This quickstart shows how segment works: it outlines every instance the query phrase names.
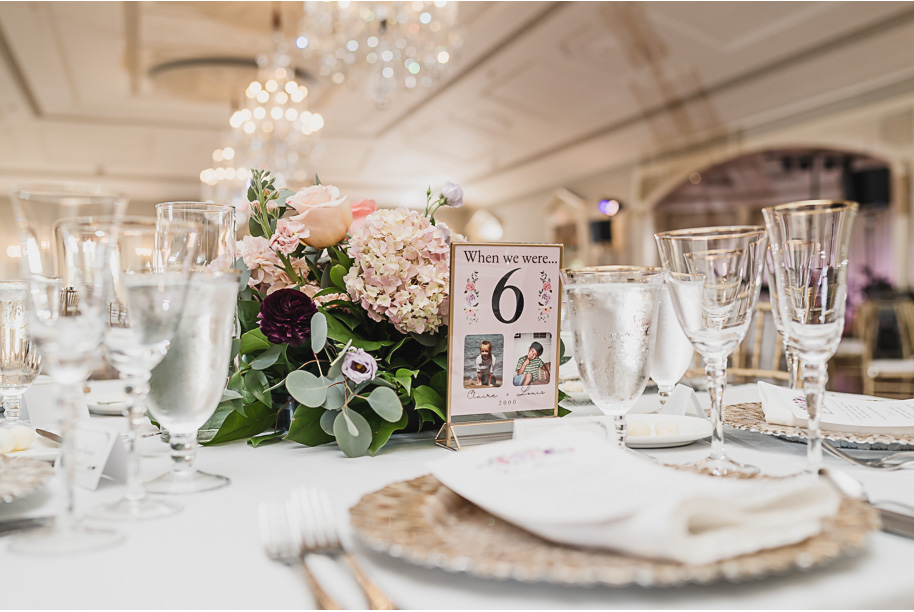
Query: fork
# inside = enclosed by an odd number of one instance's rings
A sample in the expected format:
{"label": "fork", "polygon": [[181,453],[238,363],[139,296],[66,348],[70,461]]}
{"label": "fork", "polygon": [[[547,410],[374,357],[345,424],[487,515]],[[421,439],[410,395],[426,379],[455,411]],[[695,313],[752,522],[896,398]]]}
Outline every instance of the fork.
{"label": "fork", "polygon": [[293,492],[290,507],[293,527],[299,532],[302,559],[309,554],[327,555],[337,561],[341,556],[345,559],[367,599],[371,610],[397,610],[394,604],[364,573],[354,556],[343,548],[339,535],[337,524],[327,493],[323,490],[304,488]]}
{"label": "fork", "polygon": [[865,467],[888,470],[898,470],[914,461],[914,456],[909,452],[899,452],[877,458],[857,458],[841,450],[826,440],[822,440],[823,449],[834,456],[838,457],[857,465]]}
{"label": "fork", "polygon": [[275,502],[262,502],[259,506],[259,517],[261,538],[265,551],[272,560],[281,562],[290,567],[297,565],[302,569],[319,609],[326,610],[341,610],[340,606],[330,597],[317,581],[300,553],[298,539],[294,534],[288,505]]}

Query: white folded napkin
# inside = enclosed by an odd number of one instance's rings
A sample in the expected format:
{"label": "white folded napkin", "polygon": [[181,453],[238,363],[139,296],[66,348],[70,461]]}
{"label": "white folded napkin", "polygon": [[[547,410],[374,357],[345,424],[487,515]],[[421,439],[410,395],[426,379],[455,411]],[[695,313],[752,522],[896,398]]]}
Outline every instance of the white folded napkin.
{"label": "white folded napkin", "polygon": [[[821,430],[850,433],[871,434],[883,433],[900,435],[914,433],[914,400],[889,400],[867,396],[827,392],[824,399],[821,421]],[[780,425],[806,427],[808,415],[806,409],[805,393],[759,381],[758,389],[765,418],[768,423]]]}
{"label": "white folded napkin", "polygon": [[821,531],[823,518],[835,515],[841,498],[830,485],[810,475],[780,480],[718,479],[659,466],[589,434],[557,431],[542,436],[472,448],[431,464],[431,471],[444,485],[487,511],[548,540],[578,546],[611,549],[631,555],[701,564],[801,541]]}

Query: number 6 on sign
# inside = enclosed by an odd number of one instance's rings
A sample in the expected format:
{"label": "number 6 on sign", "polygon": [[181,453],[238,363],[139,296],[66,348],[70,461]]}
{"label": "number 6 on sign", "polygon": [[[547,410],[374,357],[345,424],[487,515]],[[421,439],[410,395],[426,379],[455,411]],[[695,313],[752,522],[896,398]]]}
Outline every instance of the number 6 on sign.
{"label": "number 6 on sign", "polygon": [[[439,445],[459,449],[462,444],[482,438],[493,439],[493,429],[504,429],[516,418],[557,417],[559,341],[561,294],[559,275],[562,264],[562,245],[487,243],[454,243],[451,247],[447,407],[447,420],[438,435]],[[468,433],[484,429],[483,435]]]}

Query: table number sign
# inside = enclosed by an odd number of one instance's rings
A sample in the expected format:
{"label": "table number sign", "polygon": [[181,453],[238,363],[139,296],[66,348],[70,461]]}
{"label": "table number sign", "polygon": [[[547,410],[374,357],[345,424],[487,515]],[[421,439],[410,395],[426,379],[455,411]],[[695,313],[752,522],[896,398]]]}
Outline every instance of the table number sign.
{"label": "table number sign", "polygon": [[461,448],[461,442],[497,437],[493,432],[518,418],[557,417],[558,379],[560,345],[562,244],[453,243],[451,247],[447,409],[447,419],[437,436],[438,445],[456,450]]}

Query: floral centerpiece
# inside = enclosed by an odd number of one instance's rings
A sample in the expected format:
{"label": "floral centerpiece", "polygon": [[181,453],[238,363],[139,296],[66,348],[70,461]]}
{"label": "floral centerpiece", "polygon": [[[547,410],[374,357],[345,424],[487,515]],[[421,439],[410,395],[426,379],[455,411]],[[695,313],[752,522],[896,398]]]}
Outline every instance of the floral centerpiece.
{"label": "floral centerpiece", "polygon": [[[351,204],[335,186],[318,184],[294,192],[276,188],[269,171],[253,170],[249,192],[249,233],[237,244],[243,285],[238,298],[239,337],[233,345],[234,357],[228,385],[218,409],[205,428],[218,429],[210,444],[247,438],[253,446],[285,439],[313,446],[335,441],[347,456],[377,453],[395,431],[439,426],[445,417],[450,234],[445,224],[435,221],[435,212],[442,206],[459,207],[463,202],[463,192],[455,183],[446,183],[437,199],[427,189],[425,212],[399,208],[378,210],[372,200]],[[280,425],[284,411],[293,412],[287,431]]]}

